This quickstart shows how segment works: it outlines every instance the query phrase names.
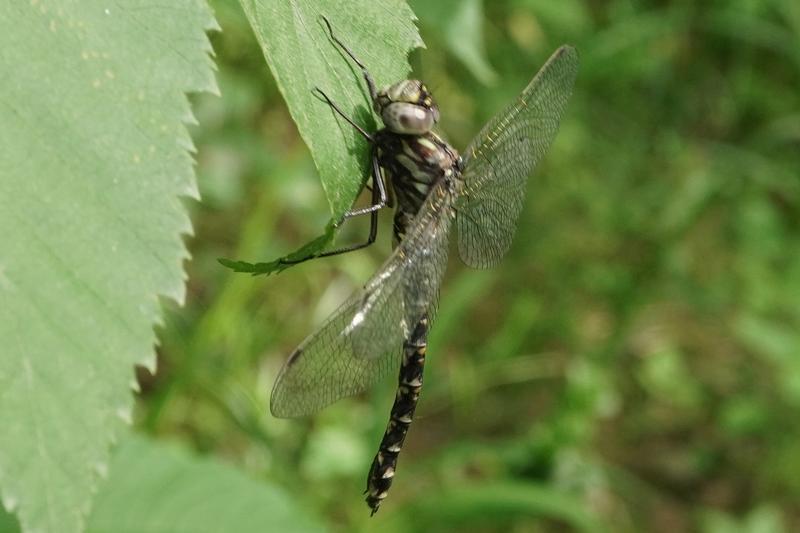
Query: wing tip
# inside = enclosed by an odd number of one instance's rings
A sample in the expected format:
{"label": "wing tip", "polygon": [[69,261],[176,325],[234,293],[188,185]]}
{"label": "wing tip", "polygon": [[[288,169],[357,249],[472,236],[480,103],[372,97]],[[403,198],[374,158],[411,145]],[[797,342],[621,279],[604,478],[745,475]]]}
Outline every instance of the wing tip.
{"label": "wing tip", "polygon": [[281,406],[281,396],[283,395],[281,390],[284,376],[286,372],[292,365],[296,363],[299,357],[303,352],[302,348],[296,348],[287,359],[276,380],[270,396],[270,412],[274,418],[290,418],[295,415],[290,409],[286,409],[286,405]]}
{"label": "wing tip", "polygon": [[579,60],[579,54],[577,49],[574,45],[568,44],[562,44],[552,55],[550,60],[548,62],[561,59],[562,57],[566,56],[576,62]]}
{"label": "wing tip", "polygon": [[273,388],[270,397],[269,407],[270,413],[273,417],[278,418],[288,418],[287,414],[282,410],[278,407],[280,394],[278,390],[278,383],[277,380]]}
{"label": "wing tip", "polygon": [[294,365],[299,357],[303,352],[303,348],[297,348],[296,350],[292,352],[285,362],[285,366],[287,369]]}

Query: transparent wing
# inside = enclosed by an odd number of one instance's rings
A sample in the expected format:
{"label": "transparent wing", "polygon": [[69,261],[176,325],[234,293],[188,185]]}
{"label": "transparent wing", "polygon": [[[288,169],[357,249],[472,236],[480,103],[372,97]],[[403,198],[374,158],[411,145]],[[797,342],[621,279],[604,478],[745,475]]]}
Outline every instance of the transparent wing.
{"label": "transparent wing", "polygon": [[440,184],[433,189],[403,240],[379,271],[327,319],[321,327],[304,341],[291,355],[280,372],[272,392],[270,405],[272,414],[278,417],[294,417],[313,413],[341,398],[359,393],[398,368],[404,339],[423,314],[427,313],[432,321],[438,300],[438,292],[447,262],[448,238],[453,217],[451,194]]}
{"label": "transparent wing", "polygon": [[457,216],[459,253],[463,261],[471,267],[484,268],[496,265],[509,249],[523,204],[527,179],[554,139],[566,104],[571,94],[578,67],[577,51],[571,46],[561,46],[548,60],[517,99],[488,123],[468,147],[463,156],[465,189],[458,203]]}

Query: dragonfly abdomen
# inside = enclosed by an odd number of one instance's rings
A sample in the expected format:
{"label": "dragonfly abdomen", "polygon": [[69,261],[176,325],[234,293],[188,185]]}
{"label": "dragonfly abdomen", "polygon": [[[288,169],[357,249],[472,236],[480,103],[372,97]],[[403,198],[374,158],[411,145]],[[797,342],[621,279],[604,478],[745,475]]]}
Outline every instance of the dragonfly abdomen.
{"label": "dragonfly abdomen", "polygon": [[418,401],[423,379],[424,362],[427,344],[428,322],[427,316],[423,316],[417,323],[412,333],[403,345],[403,358],[399,375],[397,394],[391,412],[390,419],[368,475],[366,501],[374,514],[388,493],[394,477],[398,458],[413,417]]}

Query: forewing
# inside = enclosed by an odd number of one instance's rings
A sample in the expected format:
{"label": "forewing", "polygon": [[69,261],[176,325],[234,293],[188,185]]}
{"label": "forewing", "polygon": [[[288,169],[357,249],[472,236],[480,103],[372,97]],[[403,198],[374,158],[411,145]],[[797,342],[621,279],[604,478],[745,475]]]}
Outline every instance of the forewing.
{"label": "forewing", "polygon": [[447,262],[448,237],[453,217],[450,194],[441,183],[433,189],[403,240],[378,272],[328,318],[320,328],[303,342],[287,360],[276,381],[271,398],[271,413],[278,417],[295,417],[313,413],[341,398],[357,394],[397,369],[402,352],[402,345],[410,330],[425,313],[433,320],[438,299],[438,292]]}
{"label": "forewing", "polygon": [[559,48],[548,60],[516,100],[487,124],[464,152],[464,171],[465,189],[458,203],[457,215],[459,255],[467,265],[477,268],[486,268],[498,264],[510,247],[524,200],[527,179],[543,156],[554,139],[567,102],[571,94],[578,67],[578,57],[575,48],[566,45]]}

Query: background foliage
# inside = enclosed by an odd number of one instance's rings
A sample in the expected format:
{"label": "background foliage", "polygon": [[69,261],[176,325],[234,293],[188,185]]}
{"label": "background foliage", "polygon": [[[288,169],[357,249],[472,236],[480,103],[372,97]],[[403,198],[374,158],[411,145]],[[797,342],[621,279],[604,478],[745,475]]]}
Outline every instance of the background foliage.
{"label": "background foliage", "polygon": [[[599,3],[505,0],[485,4],[476,26],[485,31],[485,66],[465,59],[457,46],[476,32],[462,30],[453,40],[453,18],[415,6],[428,49],[412,56],[416,74],[432,85],[442,108],[442,128],[456,147],[463,147],[492,113],[515,95],[558,43],[573,42],[583,55],[577,87],[557,142],[531,185],[516,244],[500,269],[472,272],[453,262],[446,282],[440,318],[434,330],[425,392],[391,498],[371,522],[358,495],[391,400],[391,382],[369,399],[341,402],[311,420],[287,422],[270,418],[265,408],[270,387],[283,358],[352,288],[367,278],[388,251],[387,238],[367,252],[303,265],[268,280],[229,275],[213,263],[217,255],[272,259],[318,233],[328,216],[313,168],[238,8],[220,2],[215,7],[225,32],[215,37],[223,99],[198,98],[200,181],[205,200],[193,213],[200,237],[194,241],[188,309],[171,314],[163,335],[159,375],[149,380],[140,411],[141,423],[152,433],[182,434],[201,451],[229,456],[247,468],[291,486],[296,496],[343,528],[391,526],[408,530],[550,530],[565,522],[578,529],[727,532],[795,530],[799,525],[800,428],[796,416],[800,394],[800,247],[800,181],[800,9],[791,1]],[[453,2],[454,7],[481,11],[479,2]]]}
{"label": "background foliage", "polygon": [[[211,490],[191,473],[211,471],[244,494],[255,490],[240,472],[259,479],[266,498],[296,515],[319,515],[331,529],[419,531],[597,531],[793,531],[800,528],[800,423],[800,175],[800,4],[792,0],[624,1],[468,0],[412,3],[428,49],[412,55],[413,71],[433,88],[443,112],[442,130],[456,147],[464,147],[492,113],[515,96],[557,44],[576,44],[583,58],[576,89],[557,141],[531,184],[515,245],[500,268],[478,273],[452,261],[431,343],[425,391],[392,494],[372,520],[359,496],[393,396],[391,382],[367,397],[340,402],[312,419],[285,422],[268,416],[268,392],[284,358],[307,333],[375,270],[390,249],[386,218],[380,242],[365,252],[309,263],[267,279],[231,274],[216,263],[217,256],[268,259],[280,256],[320,233],[331,216],[308,150],[300,138],[239,4],[220,0],[212,3],[223,33],[213,35],[222,97],[196,96],[198,171],[203,202],[190,204],[195,227],[186,308],[170,307],[160,337],[157,374],[140,369],[135,425],[153,438],[177,440],[216,461],[235,465],[238,472],[209,463],[195,464],[176,452],[156,453],[138,439],[121,448],[109,481],[116,490],[101,493],[90,526],[102,530],[135,492],[142,468],[176,473],[203,500]],[[354,224],[340,239],[359,239],[367,227]],[[154,514],[180,507],[153,504]],[[279,484],[290,496],[271,492]]]}
{"label": "background foliage", "polygon": [[[431,342],[426,388],[392,495],[371,522],[359,494],[392,399],[391,382],[366,399],[340,402],[309,421],[272,420],[266,409],[270,386],[287,353],[352,289],[368,277],[389,251],[388,234],[367,252],[313,262],[267,279],[228,274],[214,262],[217,256],[273,259],[319,233],[329,216],[313,166],[238,6],[219,1],[214,6],[224,33],[214,36],[222,98],[197,98],[199,170],[204,203],[193,206],[198,238],[192,240],[188,308],[169,313],[156,376],[141,375],[145,386],[138,422],[150,433],[180,436],[200,451],[226,457],[250,471],[288,486],[297,499],[343,529],[390,527],[407,530],[555,530],[565,522],[577,529],[627,531],[788,531],[800,528],[800,426],[796,415],[800,402],[800,180],[800,7],[793,1],[549,2],[542,0],[504,0],[491,2],[452,2],[455,7],[485,12],[474,24],[484,31],[485,63],[464,60],[452,24],[460,18],[427,11],[424,2],[413,3],[428,50],[412,55],[415,73],[433,87],[442,109],[442,129],[456,147],[464,147],[493,112],[515,96],[558,43],[573,42],[583,55],[575,94],[557,141],[532,184],[514,248],[500,268],[486,272],[471,271],[453,261],[445,284],[441,312]],[[358,238],[367,228],[358,227],[341,239]]]}

